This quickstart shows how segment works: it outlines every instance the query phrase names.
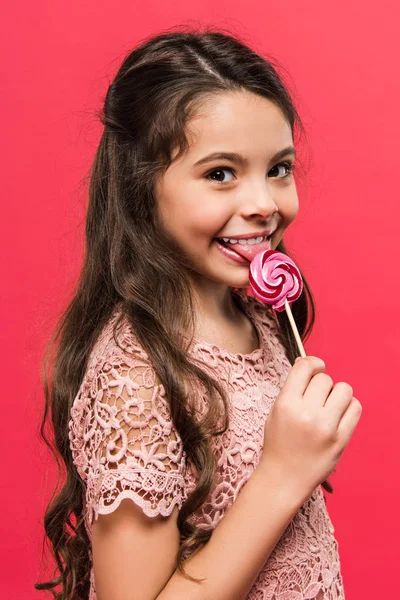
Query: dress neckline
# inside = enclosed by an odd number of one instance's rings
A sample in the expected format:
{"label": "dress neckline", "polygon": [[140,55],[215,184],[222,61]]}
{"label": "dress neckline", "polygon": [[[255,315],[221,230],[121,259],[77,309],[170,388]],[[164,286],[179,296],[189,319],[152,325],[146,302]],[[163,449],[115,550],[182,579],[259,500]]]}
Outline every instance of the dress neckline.
{"label": "dress neckline", "polygon": [[241,310],[247,315],[256,331],[258,337],[259,347],[249,353],[232,353],[214,343],[208,342],[193,336],[193,343],[194,347],[198,346],[216,349],[220,355],[237,359],[246,359],[251,360],[258,359],[265,351],[267,344],[264,334],[250,301],[248,296],[244,298],[242,294],[241,288],[232,288],[232,291],[236,296],[240,305]]}
{"label": "dress neckline", "polygon": [[[214,343],[203,340],[195,336],[192,337],[192,341],[190,347],[194,349],[199,348],[207,348],[215,350],[222,356],[235,360],[257,360],[262,356],[266,350],[271,350],[263,329],[257,317],[255,307],[252,303],[254,298],[245,294],[241,288],[231,288],[237,299],[241,310],[247,315],[256,331],[258,337],[259,347],[249,353],[232,353]],[[122,303],[117,303],[114,312],[115,318],[119,313]],[[187,340],[189,336],[183,335]]]}

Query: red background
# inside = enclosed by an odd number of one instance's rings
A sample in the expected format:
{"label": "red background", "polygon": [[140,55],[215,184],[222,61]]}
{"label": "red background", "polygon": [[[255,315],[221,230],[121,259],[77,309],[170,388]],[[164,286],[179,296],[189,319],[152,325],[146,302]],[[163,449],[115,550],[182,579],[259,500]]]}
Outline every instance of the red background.
{"label": "red background", "polygon": [[400,207],[398,188],[399,86],[399,4],[394,1],[337,0],[334,4],[317,0],[276,2],[198,1],[169,3],[149,1],[140,6],[130,1],[22,2],[2,7],[1,27],[2,201],[2,333],[1,504],[0,596],[9,600],[26,600],[51,597],[32,588],[44,574],[40,562],[43,512],[57,479],[54,465],[39,441],[37,432],[43,398],[39,373],[43,347],[58,314],[67,301],[81,264],[86,196],[85,180],[101,130],[94,111],[100,108],[109,83],[125,53],[146,36],[183,23],[213,24],[243,35],[258,51],[272,54],[288,69],[301,115],[307,129],[310,146],[307,185],[299,187],[300,213],[286,235],[287,245],[309,281],[317,303],[317,320],[313,335],[305,344],[306,352],[323,358],[334,381],[349,381],[363,406],[363,416],[331,480],[336,492],[326,495],[339,546],[347,600],[393,598],[399,557],[399,466],[397,442],[399,435],[399,281],[398,250]]}

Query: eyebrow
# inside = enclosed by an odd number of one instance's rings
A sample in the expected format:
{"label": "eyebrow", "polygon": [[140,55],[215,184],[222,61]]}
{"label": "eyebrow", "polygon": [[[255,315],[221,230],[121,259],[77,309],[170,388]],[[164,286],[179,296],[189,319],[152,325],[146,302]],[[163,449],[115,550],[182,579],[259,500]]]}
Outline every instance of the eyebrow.
{"label": "eyebrow", "polygon": [[[195,163],[194,167],[217,160],[228,160],[238,164],[244,167],[248,166],[248,160],[240,154],[232,152],[222,151],[218,151],[210,154],[202,158]],[[278,152],[272,157],[271,161],[275,161],[281,158],[290,154],[294,157],[296,156],[296,149],[292,146],[290,146]]]}

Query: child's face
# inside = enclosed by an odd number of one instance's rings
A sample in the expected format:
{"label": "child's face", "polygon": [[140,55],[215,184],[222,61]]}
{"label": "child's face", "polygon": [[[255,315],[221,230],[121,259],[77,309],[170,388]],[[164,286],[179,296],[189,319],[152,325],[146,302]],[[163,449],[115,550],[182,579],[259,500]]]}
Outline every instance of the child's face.
{"label": "child's face", "polygon": [[[171,164],[163,176],[158,180],[155,191],[161,218],[164,226],[188,256],[195,271],[201,276],[226,285],[239,288],[249,286],[249,265],[236,262],[220,251],[216,239],[268,230],[275,230],[271,240],[271,248],[276,248],[285,230],[295,218],[299,209],[297,191],[293,175],[285,176],[288,172],[286,165],[276,166],[283,162],[293,163],[294,158],[290,153],[272,161],[276,153],[293,145],[291,130],[282,113],[272,102],[247,92],[221,95],[209,101],[198,116],[189,122],[187,131],[191,146],[186,156]],[[196,166],[197,161],[216,151],[238,153],[248,160],[247,166],[240,165],[226,159],[219,159]]]}

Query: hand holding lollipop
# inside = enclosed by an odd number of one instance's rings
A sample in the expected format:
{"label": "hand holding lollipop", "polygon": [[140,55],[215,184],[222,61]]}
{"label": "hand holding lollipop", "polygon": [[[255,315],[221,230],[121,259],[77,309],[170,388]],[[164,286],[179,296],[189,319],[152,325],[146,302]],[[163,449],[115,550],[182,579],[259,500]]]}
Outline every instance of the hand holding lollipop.
{"label": "hand holding lollipop", "polygon": [[294,302],[302,294],[303,284],[301,274],[297,266],[292,259],[283,253],[275,250],[266,250],[256,254],[250,265],[249,278],[251,288],[254,294],[261,302],[271,304],[274,309],[281,313],[285,308],[299,349],[301,357],[307,357],[290,308],[289,301]]}

